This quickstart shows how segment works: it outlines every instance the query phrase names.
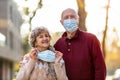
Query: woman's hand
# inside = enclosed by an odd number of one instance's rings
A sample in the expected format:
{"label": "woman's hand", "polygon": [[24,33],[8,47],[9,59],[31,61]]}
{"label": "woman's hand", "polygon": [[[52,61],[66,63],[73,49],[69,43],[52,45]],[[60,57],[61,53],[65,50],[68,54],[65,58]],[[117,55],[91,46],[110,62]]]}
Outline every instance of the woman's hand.
{"label": "woman's hand", "polygon": [[56,58],[55,63],[58,63],[61,59],[63,55],[64,54],[59,51],[55,51],[56,55]]}
{"label": "woman's hand", "polygon": [[29,54],[30,54],[30,58],[36,60],[37,60],[37,49],[36,48],[32,50],[31,50]]}

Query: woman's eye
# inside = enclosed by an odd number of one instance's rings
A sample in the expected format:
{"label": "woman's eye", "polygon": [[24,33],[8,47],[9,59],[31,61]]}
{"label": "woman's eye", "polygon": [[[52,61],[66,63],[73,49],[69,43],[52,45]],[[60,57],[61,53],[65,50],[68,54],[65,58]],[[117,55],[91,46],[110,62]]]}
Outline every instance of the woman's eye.
{"label": "woman's eye", "polygon": [[43,38],[43,36],[39,36],[38,38]]}
{"label": "woman's eye", "polygon": [[45,37],[49,37],[49,35],[45,35]]}
{"label": "woman's eye", "polygon": [[37,38],[49,37],[49,35],[45,35],[44,36],[40,36]]}

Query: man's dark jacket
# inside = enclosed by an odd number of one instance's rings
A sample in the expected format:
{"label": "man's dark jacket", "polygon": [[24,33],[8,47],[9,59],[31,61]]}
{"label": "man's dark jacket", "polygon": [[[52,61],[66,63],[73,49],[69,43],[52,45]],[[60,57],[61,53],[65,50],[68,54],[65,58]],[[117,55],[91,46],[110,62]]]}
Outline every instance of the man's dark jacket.
{"label": "man's dark jacket", "polygon": [[63,34],[61,38],[56,42],[54,46],[56,50],[57,50],[63,53],[63,58],[65,62],[66,69],[67,75],[69,79],[70,80],[105,80],[106,74],[106,68],[104,60],[102,51],[101,50],[100,44],[98,40],[95,35],[87,32],[81,31],[78,29],[75,35],[72,39],[68,39],[67,36],[66,32],[64,33]]}

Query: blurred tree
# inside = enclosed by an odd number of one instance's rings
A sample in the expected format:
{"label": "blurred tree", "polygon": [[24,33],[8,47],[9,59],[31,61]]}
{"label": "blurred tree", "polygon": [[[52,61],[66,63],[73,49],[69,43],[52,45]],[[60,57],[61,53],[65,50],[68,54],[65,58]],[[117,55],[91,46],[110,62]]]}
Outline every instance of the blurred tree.
{"label": "blurred tree", "polygon": [[106,63],[108,75],[113,75],[114,71],[119,68],[120,68],[120,57],[119,59],[120,55],[120,54],[117,53],[113,51],[110,51],[109,54],[106,54]]}
{"label": "blurred tree", "polygon": [[[106,53],[107,53],[106,56],[106,63],[108,74],[111,74],[109,75],[113,74],[116,69],[120,68],[120,45],[118,45],[119,41],[119,38],[116,27],[113,27],[113,30],[111,31],[112,37],[111,35],[106,37],[109,37],[106,39],[110,41],[106,42],[110,44],[105,46],[107,46]],[[111,44],[110,42],[111,39]]]}
{"label": "blurred tree", "polygon": [[[42,6],[42,0],[38,0],[34,1],[34,5],[33,3],[34,7],[31,6],[33,5],[29,5],[30,1],[33,1],[31,0],[24,0],[24,4],[26,4],[26,6],[22,6],[22,11],[21,11],[23,14],[23,16],[25,20],[25,22],[29,23],[29,33],[31,31],[32,27],[32,19],[35,17],[37,10],[41,8]],[[24,54],[28,53],[28,52],[30,49],[31,48],[29,44],[28,43],[28,38],[29,34],[27,34],[23,39],[23,46]],[[26,17],[27,17],[27,18],[26,19]]]}
{"label": "blurred tree", "polygon": [[28,41],[29,35],[27,34],[23,39],[23,48],[24,54],[27,54],[31,48],[28,42],[30,41]]}
{"label": "blurred tree", "polygon": [[85,0],[77,0],[78,9],[79,21],[79,28],[82,30],[86,31],[87,30],[85,25],[86,17],[87,14],[85,10]]}
{"label": "blurred tree", "polygon": [[110,0],[108,0],[108,4],[106,6],[106,17],[105,28],[103,32],[103,35],[102,46],[104,57],[105,59],[106,55],[106,39],[108,27],[108,15],[110,4]]}
{"label": "blurred tree", "polygon": [[[35,17],[37,10],[41,8],[42,6],[42,0],[38,0],[37,4],[33,6],[37,6],[33,9],[32,10],[30,6],[27,6],[23,7],[23,11],[26,16],[28,16],[29,19],[28,22],[30,24],[29,31],[31,31],[32,24],[31,23],[33,18]],[[26,3],[31,0],[25,0]]]}
{"label": "blurred tree", "polygon": [[54,44],[61,36],[63,32],[56,32],[50,35],[52,35],[51,45],[55,45]]}

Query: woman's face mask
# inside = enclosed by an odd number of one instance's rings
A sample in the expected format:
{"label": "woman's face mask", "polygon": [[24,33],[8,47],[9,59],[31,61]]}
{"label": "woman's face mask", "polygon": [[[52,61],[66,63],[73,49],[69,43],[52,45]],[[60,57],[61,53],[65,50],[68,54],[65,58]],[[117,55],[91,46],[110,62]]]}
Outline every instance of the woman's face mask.
{"label": "woman's face mask", "polygon": [[53,51],[49,50],[44,50],[46,51],[38,52],[38,59],[40,59],[47,62],[55,62],[55,53]]}
{"label": "woman's face mask", "polygon": [[74,19],[66,19],[65,21],[64,19],[63,25],[66,30],[66,31],[71,32],[75,31],[76,29],[77,31],[78,25],[78,24],[76,20]]}

